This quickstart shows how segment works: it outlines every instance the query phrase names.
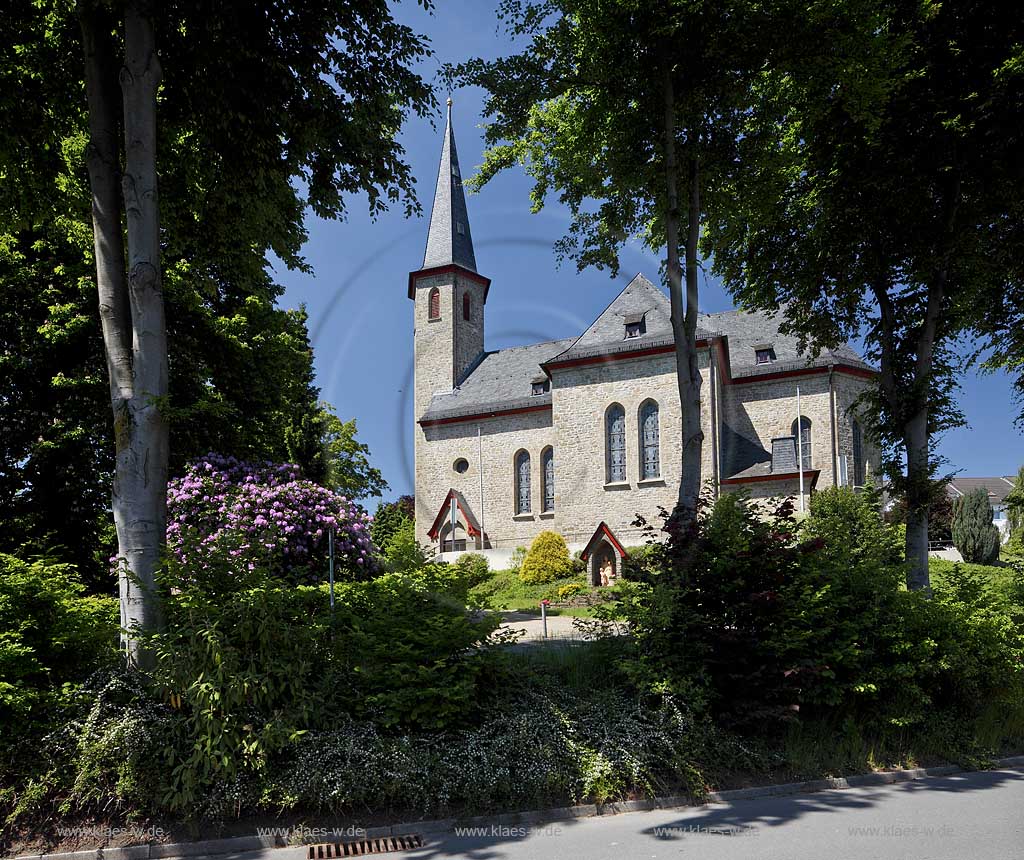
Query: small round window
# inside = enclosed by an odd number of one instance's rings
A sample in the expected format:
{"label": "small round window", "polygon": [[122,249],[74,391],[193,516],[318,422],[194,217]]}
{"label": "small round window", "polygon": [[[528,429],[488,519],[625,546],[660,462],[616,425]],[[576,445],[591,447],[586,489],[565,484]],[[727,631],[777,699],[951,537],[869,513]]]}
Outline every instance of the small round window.
{"label": "small round window", "polygon": [[468,461],[464,458],[459,458],[453,463],[453,468],[457,473],[462,474],[468,471],[469,467]]}

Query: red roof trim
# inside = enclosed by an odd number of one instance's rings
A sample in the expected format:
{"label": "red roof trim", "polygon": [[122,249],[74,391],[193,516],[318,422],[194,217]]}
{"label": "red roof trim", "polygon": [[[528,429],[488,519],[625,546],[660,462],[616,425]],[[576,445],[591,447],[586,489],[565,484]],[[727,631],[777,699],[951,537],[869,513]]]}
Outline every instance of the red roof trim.
{"label": "red roof trim", "polygon": [[425,420],[421,419],[418,423],[424,427],[441,425],[503,416],[541,411],[551,411],[551,404],[542,404],[535,406],[521,407],[512,409],[475,413],[467,415]]}
{"label": "red roof trim", "polygon": [[615,537],[604,521],[602,521],[597,528],[581,554],[581,560],[585,562],[588,560],[592,547],[596,543],[598,538],[605,537],[608,541],[619,554],[619,558],[626,557],[626,552],[619,541]]}
{"label": "red roof trim", "polygon": [[[764,475],[759,475],[742,478],[729,478],[723,479],[719,482],[724,485],[738,485],[742,484],[799,479],[799,471],[795,471],[788,473],[780,473]],[[804,476],[810,480],[812,487],[815,482],[820,474],[820,470],[804,470]]]}
{"label": "red roof trim", "polygon": [[408,296],[411,300],[415,297],[416,281],[424,277],[454,273],[458,273],[468,280],[478,283],[484,287],[484,302],[486,300],[491,280],[457,264],[448,264],[441,266],[437,266],[414,271],[409,273],[408,282]]}
{"label": "red roof trim", "polygon": [[480,534],[479,529],[472,524],[471,518],[462,505],[458,497],[455,493],[454,489],[450,489],[444,500],[438,513],[428,533],[428,537],[432,540],[436,540],[438,536],[441,525],[450,513],[450,504],[453,497],[455,497],[457,506],[463,517],[469,536],[475,537]]}
{"label": "red roof trim", "polygon": [[[672,353],[676,350],[673,344],[667,346],[653,347],[646,349],[584,357],[562,361],[553,360],[545,363],[541,366],[546,370],[550,368],[557,369],[586,365],[604,363],[662,354]],[[709,343],[705,340],[701,340],[696,343],[697,348],[707,347]]]}

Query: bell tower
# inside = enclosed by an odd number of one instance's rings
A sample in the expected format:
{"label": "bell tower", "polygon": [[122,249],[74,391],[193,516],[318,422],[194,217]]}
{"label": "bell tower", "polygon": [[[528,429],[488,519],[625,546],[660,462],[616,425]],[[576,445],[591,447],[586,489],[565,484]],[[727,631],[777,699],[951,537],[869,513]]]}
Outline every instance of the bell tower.
{"label": "bell tower", "polygon": [[[408,294],[414,301],[414,421],[421,417],[435,394],[451,393],[484,351],[484,309],[490,281],[478,273],[452,124],[451,110],[452,102],[449,98],[435,193],[422,267],[409,275]],[[422,431],[416,436],[418,446]]]}

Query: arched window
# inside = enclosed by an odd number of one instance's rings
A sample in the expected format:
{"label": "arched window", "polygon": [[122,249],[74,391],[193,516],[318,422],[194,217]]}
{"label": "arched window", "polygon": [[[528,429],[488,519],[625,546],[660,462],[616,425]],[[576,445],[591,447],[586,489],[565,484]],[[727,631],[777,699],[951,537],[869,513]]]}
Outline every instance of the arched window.
{"label": "arched window", "polygon": [[525,514],[531,512],[531,481],[530,454],[524,450],[515,455],[515,493],[516,497],[515,508],[517,514]]}
{"label": "arched window", "polygon": [[467,321],[471,319],[471,298],[468,292],[463,295],[463,319]]}
{"label": "arched window", "polygon": [[660,477],[659,407],[655,401],[650,400],[641,405],[639,416],[641,452],[640,470],[641,479],[655,479]]}
{"label": "arched window", "polygon": [[431,320],[435,320],[440,319],[441,315],[440,304],[440,294],[439,289],[433,288],[429,294],[428,307],[428,318]]}
{"label": "arched window", "polygon": [[852,420],[852,429],[853,465],[853,480],[854,486],[863,486],[865,483],[865,465],[863,453],[863,442],[861,426],[857,420]]}
{"label": "arched window", "polygon": [[606,416],[606,442],[607,482],[626,482],[626,454],[625,413],[623,407],[618,404],[614,404],[608,408]]}
{"label": "arched window", "polygon": [[[810,470],[812,457],[811,440],[811,420],[804,416],[800,416],[798,420],[793,422],[791,430],[792,434],[796,439],[798,447],[798,453],[803,470]],[[798,421],[799,423],[799,434],[798,431]]]}
{"label": "arched window", "polygon": [[542,467],[543,511],[548,512],[553,511],[555,506],[554,483],[554,470],[553,449],[547,446],[542,453]]}

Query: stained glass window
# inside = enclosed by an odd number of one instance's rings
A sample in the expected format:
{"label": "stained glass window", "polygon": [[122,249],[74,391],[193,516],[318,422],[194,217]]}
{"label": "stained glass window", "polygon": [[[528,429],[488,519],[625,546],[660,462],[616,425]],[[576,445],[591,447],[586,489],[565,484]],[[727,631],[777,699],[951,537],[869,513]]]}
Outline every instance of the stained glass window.
{"label": "stained glass window", "polygon": [[517,455],[515,463],[516,485],[516,514],[522,514],[531,512],[531,488],[530,483],[531,473],[529,452],[522,451]]}
{"label": "stained glass window", "polygon": [[858,422],[855,419],[852,423],[853,466],[854,475],[853,480],[855,486],[863,486],[865,482],[865,466],[863,452],[863,446],[862,431]]}
{"label": "stained glass window", "polygon": [[799,454],[801,458],[802,470],[811,470],[811,420],[804,416],[802,416],[798,419],[799,423],[799,434],[797,430],[798,421],[794,421],[792,427],[792,432],[799,446]]}
{"label": "stained glass window", "polygon": [[553,511],[555,506],[554,487],[554,472],[553,449],[549,446],[542,454],[543,480],[543,511],[548,512]]}
{"label": "stained glass window", "polygon": [[607,456],[608,470],[607,481],[612,482],[626,482],[626,452],[625,419],[624,409],[616,403],[607,411]]}
{"label": "stained glass window", "polygon": [[649,401],[642,407],[640,415],[642,439],[642,456],[641,473],[643,479],[652,479],[660,477],[659,434],[659,409],[657,403]]}

